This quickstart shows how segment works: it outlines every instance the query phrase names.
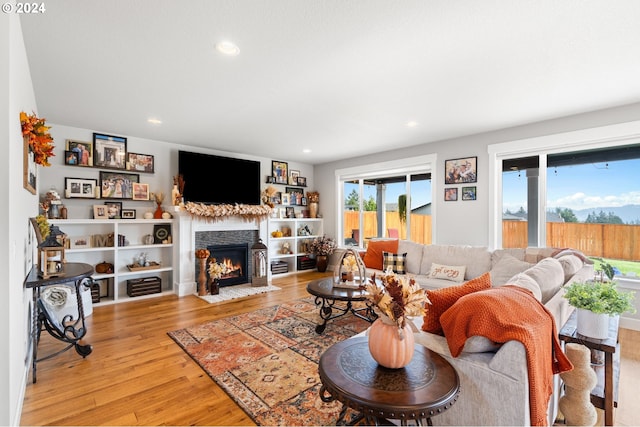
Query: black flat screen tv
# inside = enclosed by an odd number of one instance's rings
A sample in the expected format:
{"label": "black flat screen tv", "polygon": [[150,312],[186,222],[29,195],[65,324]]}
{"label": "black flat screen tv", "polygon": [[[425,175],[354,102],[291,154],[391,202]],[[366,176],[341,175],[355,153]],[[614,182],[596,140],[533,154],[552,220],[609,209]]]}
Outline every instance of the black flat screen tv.
{"label": "black flat screen tv", "polygon": [[210,204],[244,204],[257,205],[261,204],[260,162],[256,161],[183,151],[179,151],[179,161],[178,170],[183,176],[185,182],[183,198],[185,202],[192,202]]}

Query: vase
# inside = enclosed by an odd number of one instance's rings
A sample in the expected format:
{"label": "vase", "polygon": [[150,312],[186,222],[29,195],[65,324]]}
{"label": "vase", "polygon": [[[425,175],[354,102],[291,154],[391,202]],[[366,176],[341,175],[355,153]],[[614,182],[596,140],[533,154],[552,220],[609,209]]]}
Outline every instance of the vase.
{"label": "vase", "polygon": [[207,258],[198,258],[199,264],[198,288],[198,295],[203,296],[207,294],[207,281],[206,264]]}
{"label": "vase", "polygon": [[318,202],[310,202],[309,205],[309,214],[310,218],[317,218],[318,208]]}
{"label": "vase", "polygon": [[387,368],[394,369],[402,368],[408,365],[413,357],[415,346],[414,336],[410,326],[407,323],[403,329],[399,329],[398,326],[387,317],[382,316],[373,323],[368,332],[368,342],[371,355],[376,362],[380,365]]}
{"label": "vase", "polygon": [[155,210],[153,218],[156,219],[162,219],[163,210],[162,209],[161,204],[158,203],[157,205],[157,209]]}
{"label": "vase", "polygon": [[212,279],[210,283],[210,294],[213,295],[218,295],[219,293],[219,279]]}
{"label": "vase", "polygon": [[353,282],[354,280],[354,273],[352,271],[348,271],[346,275],[346,280],[349,282]]}
{"label": "vase", "polygon": [[316,262],[317,270],[320,272],[326,272],[328,264],[328,256],[326,255],[317,255],[316,258]]}
{"label": "vase", "polygon": [[592,338],[601,339],[606,339],[609,335],[609,330],[610,316],[607,314],[600,314],[587,310],[577,308],[577,332],[582,335]]}

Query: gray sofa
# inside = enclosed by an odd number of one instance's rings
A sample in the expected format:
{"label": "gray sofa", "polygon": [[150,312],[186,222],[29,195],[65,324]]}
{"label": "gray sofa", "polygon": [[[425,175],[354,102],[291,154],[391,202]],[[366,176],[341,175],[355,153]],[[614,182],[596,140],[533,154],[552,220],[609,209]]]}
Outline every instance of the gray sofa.
{"label": "gray sofa", "polygon": [[[398,244],[398,254],[405,254],[405,272],[426,289],[437,289],[447,286],[455,286],[490,271],[493,286],[515,284],[530,289],[552,314],[559,330],[573,310],[563,295],[563,286],[575,281],[593,278],[593,265],[577,251],[548,248],[504,249],[490,251],[486,248],[457,245],[423,245],[401,240]],[[414,322],[418,330],[415,335],[416,342],[443,356],[455,367],[460,377],[462,391],[459,400],[448,410],[433,419],[434,425],[530,425],[528,372],[524,346],[519,341],[512,341],[493,347],[466,345],[464,351],[456,358],[452,357],[445,337],[422,331],[422,318],[415,318]],[[465,267],[464,277],[459,282],[432,277],[432,268],[434,264]],[[557,374],[554,379],[554,392],[550,399],[548,415],[549,425],[553,425],[557,412],[557,402],[560,392],[560,380]],[[383,271],[367,268],[367,275]]]}

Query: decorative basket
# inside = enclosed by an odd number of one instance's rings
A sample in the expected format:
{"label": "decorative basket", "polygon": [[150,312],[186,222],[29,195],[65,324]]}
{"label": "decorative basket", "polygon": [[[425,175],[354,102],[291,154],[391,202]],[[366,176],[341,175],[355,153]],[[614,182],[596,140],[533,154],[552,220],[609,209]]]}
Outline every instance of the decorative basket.
{"label": "decorative basket", "polygon": [[[365,283],[366,279],[366,268],[358,252],[352,248],[348,248],[344,252],[341,257],[335,265],[334,270],[334,282],[336,287],[342,287],[357,288]],[[349,257],[354,257],[355,261],[354,265],[358,268],[354,271],[347,271],[345,267],[345,259]],[[347,277],[349,273],[353,273],[353,279]]]}

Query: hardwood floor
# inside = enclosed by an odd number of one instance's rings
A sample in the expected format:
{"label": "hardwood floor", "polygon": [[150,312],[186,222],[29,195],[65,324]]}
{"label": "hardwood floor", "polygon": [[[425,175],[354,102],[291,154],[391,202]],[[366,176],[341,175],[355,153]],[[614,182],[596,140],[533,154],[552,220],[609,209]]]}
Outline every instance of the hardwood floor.
{"label": "hardwood floor", "polygon": [[[327,274],[310,272],[276,278],[273,283],[282,290],[217,304],[209,304],[194,296],[179,298],[172,295],[114,305],[94,307],[93,315],[87,318],[88,333],[86,339],[94,348],[93,353],[84,360],[72,350],[38,364],[38,380],[36,384],[28,383],[22,412],[21,425],[227,425],[255,425],[246,415],[168,335],[168,331],[308,296],[305,284],[310,280]],[[633,382],[640,378],[638,367],[640,359],[640,332],[623,330],[621,334],[623,362],[621,373],[634,372],[633,376],[627,376],[627,389],[621,383],[620,406],[616,414],[616,424],[621,421],[623,425],[637,424],[633,419],[637,402]],[[61,344],[43,332],[39,351],[42,356],[61,348]]]}

